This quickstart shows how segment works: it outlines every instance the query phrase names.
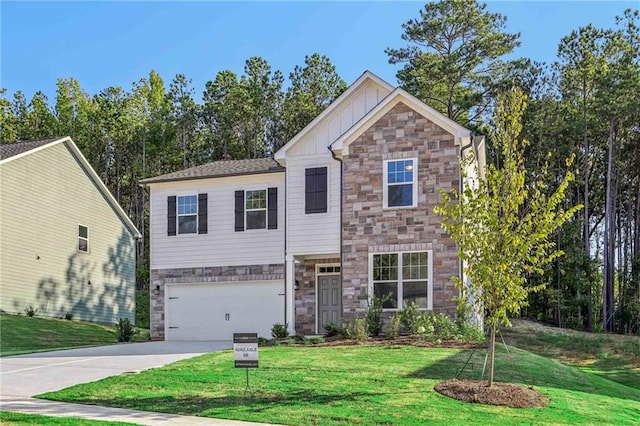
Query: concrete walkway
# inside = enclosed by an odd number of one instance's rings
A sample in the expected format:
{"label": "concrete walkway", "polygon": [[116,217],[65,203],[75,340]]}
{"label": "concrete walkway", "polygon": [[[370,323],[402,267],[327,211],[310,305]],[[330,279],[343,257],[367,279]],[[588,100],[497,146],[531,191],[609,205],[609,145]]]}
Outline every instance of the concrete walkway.
{"label": "concrete walkway", "polygon": [[208,353],[231,348],[231,341],[215,341],[213,342],[151,342],[115,345],[31,354],[0,358],[0,410],[44,415],[127,422],[144,425],[161,425],[165,424],[188,425],[249,425],[254,423],[138,411],[104,407],[48,401],[32,398],[32,396],[65,388],[77,384],[95,381],[111,376],[158,367],[177,361]]}

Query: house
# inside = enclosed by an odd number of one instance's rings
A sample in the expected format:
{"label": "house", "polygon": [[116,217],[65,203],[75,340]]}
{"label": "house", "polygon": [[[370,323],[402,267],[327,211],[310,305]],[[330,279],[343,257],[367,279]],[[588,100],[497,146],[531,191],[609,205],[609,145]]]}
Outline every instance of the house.
{"label": "house", "polygon": [[455,314],[457,290],[450,277],[462,274],[455,243],[446,234],[432,209],[440,202],[439,189],[449,190],[462,187],[459,158],[474,153],[475,163],[468,166],[470,180],[485,164],[484,141],[401,89],[396,88],[367,71],[333,103],[274,155],[274,159],[219,161],[143,181],[150,191],[151,215],[151,334],[154,339],[230,339],[233,332],[256,332],[268,338],[273,323],[286,323],[291,333],[311,335],[323,332],[325,324],[365,315],[373,295],[390,295],[384,306],[386,312],[396,312],[414,301],[422,309]]}
{"label": "house", "polygon": [[112,323],[121,318],[128,318],[133,322],[135,313],[135,255],[136,239],[141,237],[138,231],[76,146],[70,137],[54,139],[13,143],[0,146],[0,309],[10,313],[22,313],[29,305],[38,309],[37,315],[57,317],[70,313],[77,319],[98,322]]}

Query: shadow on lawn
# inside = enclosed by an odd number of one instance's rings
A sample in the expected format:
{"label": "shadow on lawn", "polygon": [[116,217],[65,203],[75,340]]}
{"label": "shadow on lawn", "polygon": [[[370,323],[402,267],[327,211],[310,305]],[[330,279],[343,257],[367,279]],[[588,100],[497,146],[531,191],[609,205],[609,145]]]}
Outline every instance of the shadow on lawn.
{"label": "shadow on lawn", "polygon": [[258,389],[242,394],[220,397],[185,396],[177,397],[170,396],[147,398],[90,398],[86,399],[76,398],[66,401],[78,404],[96,405],[129,409],[185,415],[207,415],[207,411],[223,408],[241,408],[248,412],[259,412],[273,408],[273,404],[298,406],[305,405],[327,405],[337,402],[362,401],[368,398],[382,395],[381,393],[359,392],[340,394],[324,394],[308,389],[289,389],[284,393],[272,393],[266,394]]}
{"label": "shadow on lawn", "polygon": [[[508,352],[502,347],[496,347],[495,373],[494,378],[497,382],[521,383],[528,386],[556,388],[626,399],[640,401],[640,392],[632,388],[627,392],[621,389],[610,388],[623,385],[610,381],[610,387],[605,384],[601,386],[591,379],[598,377],[581,371],[577,368],[567,366],[555,361],[511,347]],[[429,365],[408,375],[408,377],[442,380],[457,378],[475,380],[486,379],[488,370],[488,363],[483,372],[487,350],[483,348],[474,350],[461,352]]]}

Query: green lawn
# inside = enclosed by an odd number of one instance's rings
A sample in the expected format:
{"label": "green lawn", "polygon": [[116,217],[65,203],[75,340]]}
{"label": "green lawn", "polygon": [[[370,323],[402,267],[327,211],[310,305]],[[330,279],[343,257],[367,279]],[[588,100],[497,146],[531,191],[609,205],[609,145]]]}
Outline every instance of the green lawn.
{"label": "green lawn", "polygon": [[[63,349],[84,346],[104,345],[117,343],[116,333],[113,326],[77,321],[72,321],[56,319],[0,314],[0,356],[12,355],[49,350]],[[148,330],[137,336],[138,341],[148,340]]]}
{"label": "green lawn", "polygon": [[609,379],[640,390],[640,337],[609,334],[599,334],[583,332],[546,326],[531,321],[519,320],[513,320],[513,328],[501,331],[506,343],[577,367],[586,372],[593,373]]}
{"label": "green lawn", "polygon": [[405,346],[283,347],[260,348],[260,369],[250,371],[251,384],[248,393],[245,388],[245,370],[233,368],[232,353],[228,351],[206,355],[137,374],[115,377],[43,395],[48,399],[181,414],[296,425],[319,424],[496,424],[636,424],[640,416],[640,390],[632,388],[531,353],[513,348],[508,354],[502,347],[497,354],[496,380],[517,382],[534,387],[551,398],[550,406],[540,409],[515,409],[458,402],[436,393],[432,387],[441,380],[453,378],[468,359],[472,358],[461,378],[479,378],[486,350],[464,350]]}
{"label": "green lawn", "polygon": [[17,413],[2,411],[0,411],[0,425],[48,425],[71,426],[110,426],[131,425],[132,423],[98,421],[90,420],[85,420],[73,418],[66,418]]}

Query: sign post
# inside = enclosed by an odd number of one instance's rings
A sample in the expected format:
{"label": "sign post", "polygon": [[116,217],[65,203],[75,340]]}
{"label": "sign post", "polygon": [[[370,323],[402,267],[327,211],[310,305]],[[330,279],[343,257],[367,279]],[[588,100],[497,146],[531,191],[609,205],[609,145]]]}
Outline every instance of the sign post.
{"label": "sign post", "polygon": [[246,387],[249,388],[249,368],[259,368],[258,353],[258,340],[257,333],[234,333],[233,336],[234,363],[235,368],[245,368],[246,374]]}

